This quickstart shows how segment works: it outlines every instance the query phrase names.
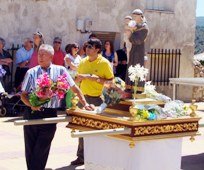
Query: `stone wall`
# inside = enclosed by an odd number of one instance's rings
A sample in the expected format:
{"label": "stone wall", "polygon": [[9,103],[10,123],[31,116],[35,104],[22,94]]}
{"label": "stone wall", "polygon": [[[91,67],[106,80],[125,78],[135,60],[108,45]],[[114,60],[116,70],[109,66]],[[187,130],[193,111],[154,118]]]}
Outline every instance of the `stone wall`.
{"label": "stone wall", "polygon": [[[67,43],[76,42],[81,44],[88,38],[89,34],[87,33],[82,33],[76,29],[76,23],[79,18],[83,20],[88,19],[93,20],[92,31],[103,31],[120,33],[122,30],[123,18],[135,8],[141,8],[146,16],[150,30],[150,32],[146,42],[146,52],[153,48],[181,49],[182,54],[181,58],[180,73],[180,77],[193,77],[193,69],[191,59],[193,55],[194,51],[195,23],[196,0],[170,0],[168,5],[174,6],[172,11],[166,11],[148,10],[146,6],[152,0],[73,0],[0,0],[0,21],[1,25],[0,30],[0,36],[6,39],[8,48],[12,43],[16,44],[21,43],[24,37],[32,36],[32,33],[39,29],[44,34],[46,43],[52,43],[52,39],[56,36],[61,36],[63,39],[63,48]],[[191,92],[185,87],[181,86],[178,90],[178,98],[187,99],[191,99]],[[165,87],[159,86],[160,91],[165,93],[171,96],[172,92],[171,86]],[[115,40],[121,42],[120,37]],[[167,2],[165,0],[160,1]]]}
{"label": "stone wall", "polygon": [[74,42],[78,42],[81,44],[90,35],[87,33],[82,33],[76,29],[76,25],[77,19],[83,19],[81,20],[89,19],[93,21],[92,30],[97,31],[120,32],[122,29],[123,19],[134,7],[131,6],[131,0],[123,1],[119,0],[63,0],[21,0],[0,0],[0,21],[1,25],[0,30],[0,36],[6,39],[7,43],[7,47],[9,47],[11,43],[21,43],[24,37],[31,36],[36,30],[40,30],[44,34],[46,43],[52,43],[52,39],[56,36],[61,36],[63,39],[63,46],[68,43]]}

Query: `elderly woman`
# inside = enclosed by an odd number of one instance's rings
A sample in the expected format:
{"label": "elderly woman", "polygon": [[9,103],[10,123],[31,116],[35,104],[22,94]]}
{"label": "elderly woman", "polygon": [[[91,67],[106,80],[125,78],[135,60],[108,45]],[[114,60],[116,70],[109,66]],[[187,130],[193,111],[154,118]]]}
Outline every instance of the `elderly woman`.
{"label": "elderly woman", "polygon": [[[145,41],[148,34],[148,26],[147,26],[145,18],[142,11],[139,9],[135,9],[132,13],[132,19],[135,20],[136,24],[136,27],[134,28],[130,28],[129,35],[129,40],[132,44],[132,48],[131,48],[129,56],[129,60],[127,68],[128,68],[132,65],[140,64],[140,65],[144,66],[145,47]],[[128,71],[126,74],[126,84],[131,86],[132,84],[128,76]],[[143,86],[143,84],[139,83],[139,86]]]}
{"label": "elderly woman", "polygon": [[9,52],[5,50],[4,49],[5,45],[5,41],[4,39],[0,37],[0,65],[2,65],[2,67],[6,72],[5,76],[3,78],[3,82],[1,79],[3,86],[5,86],[6,76],[9,76],[11,74],[10,71],[9,65],[12,63],[12,59],[10,58],[12,58]]}

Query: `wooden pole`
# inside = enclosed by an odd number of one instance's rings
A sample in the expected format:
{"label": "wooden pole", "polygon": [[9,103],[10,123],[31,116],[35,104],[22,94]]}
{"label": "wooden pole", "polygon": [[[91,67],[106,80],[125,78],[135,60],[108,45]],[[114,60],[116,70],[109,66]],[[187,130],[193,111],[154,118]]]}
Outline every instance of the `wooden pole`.
{"label": "wooden pole", "polygon": [[129,134],[131,133],[131,129],[129,128],[115,128],[117,129],[112,129],[100,130],[86,131],[82,132],[76,131],[78,132],[73,132],[71,133],[71,137],[75,138],[84,137],[96,135],[108,135],[123,134]]}
{"label": "wooden pole", "polygon": [[45,118],[41,119],[25,120],[20,120],[14,121],[14,125],[16,126],[25,125],[36,125],[45,124],[49,124],[63,122],[67,122],[71,121],[71,117],[69,116],[62,116],[64,117],[59,117]]}

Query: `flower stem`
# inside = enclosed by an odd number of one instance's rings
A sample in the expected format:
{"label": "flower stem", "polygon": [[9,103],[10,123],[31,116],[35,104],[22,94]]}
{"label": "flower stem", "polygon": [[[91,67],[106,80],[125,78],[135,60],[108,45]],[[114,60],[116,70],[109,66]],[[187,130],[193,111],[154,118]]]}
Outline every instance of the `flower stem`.
{"label": "flower stem", "polygon": [[135,82],[133,89],[134,91],[134,97],[133,95],[134,101],[134,105],[136,102],[136,95],[138,83],[138,79],[136,77]]}

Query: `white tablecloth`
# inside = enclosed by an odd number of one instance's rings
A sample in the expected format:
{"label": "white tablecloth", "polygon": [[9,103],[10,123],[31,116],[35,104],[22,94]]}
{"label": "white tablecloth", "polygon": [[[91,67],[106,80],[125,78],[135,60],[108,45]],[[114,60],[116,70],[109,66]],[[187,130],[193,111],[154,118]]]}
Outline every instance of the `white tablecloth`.
{"label": "white tablecloth", "polygon": [[182,138],[168,139],[155,140],[145,141],[136,142],[135,148],[129,148],[129,142],[108,137],[104,136],[93,136],[84,138],[85,160],[85,169],[88,170],[180,170],[182,142]]}

